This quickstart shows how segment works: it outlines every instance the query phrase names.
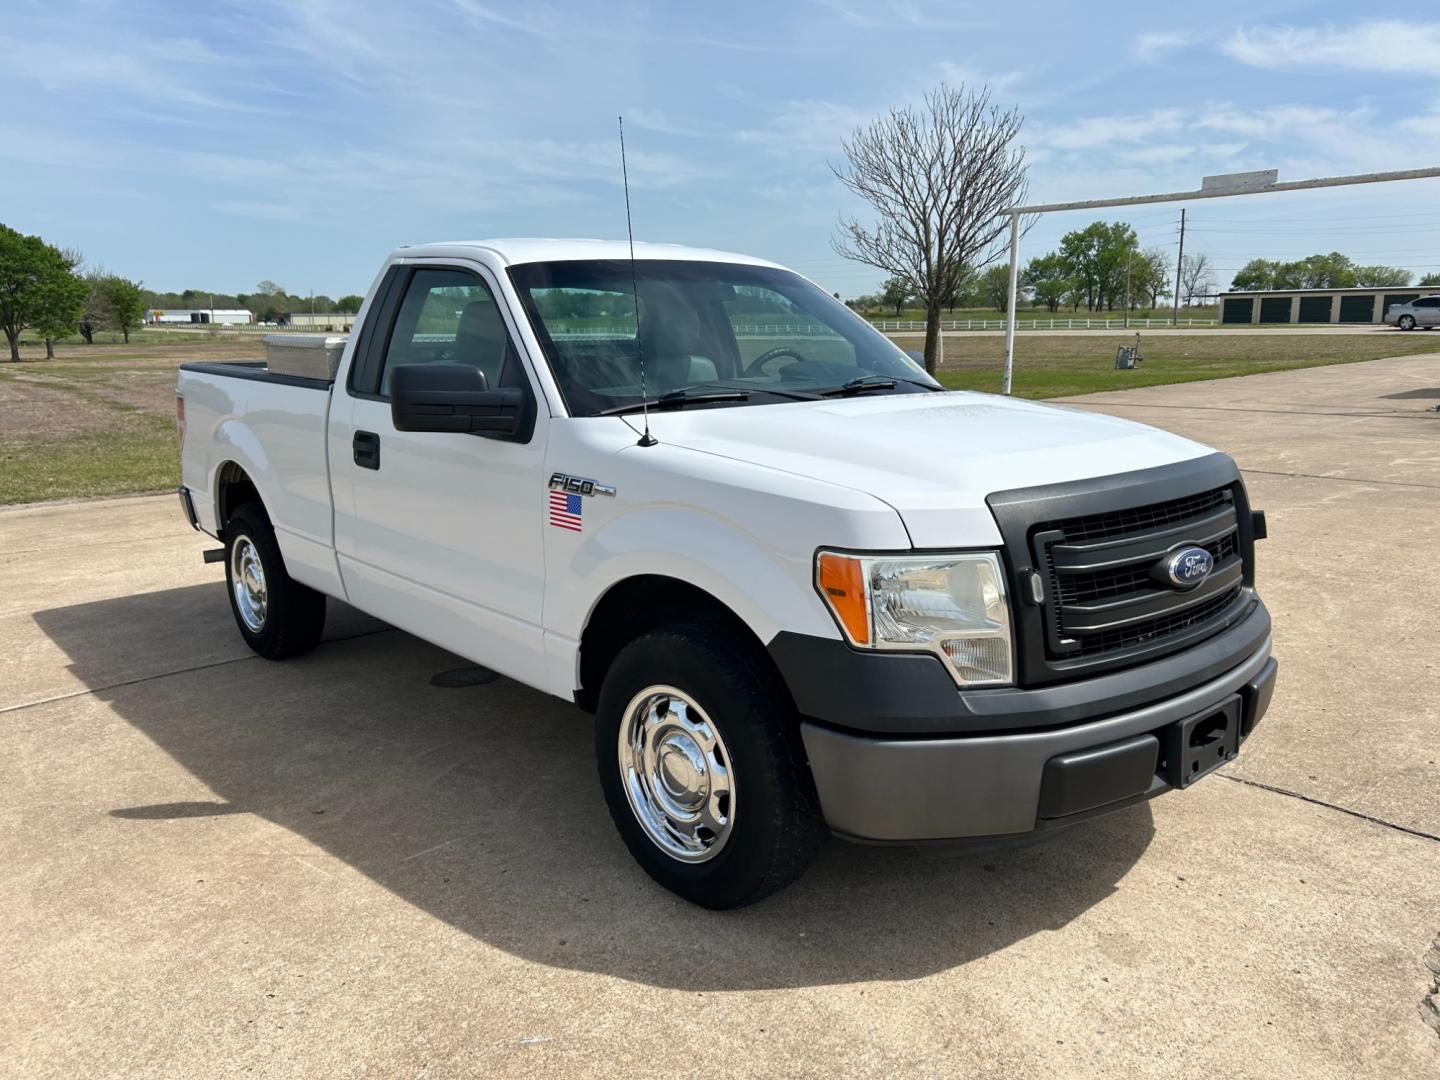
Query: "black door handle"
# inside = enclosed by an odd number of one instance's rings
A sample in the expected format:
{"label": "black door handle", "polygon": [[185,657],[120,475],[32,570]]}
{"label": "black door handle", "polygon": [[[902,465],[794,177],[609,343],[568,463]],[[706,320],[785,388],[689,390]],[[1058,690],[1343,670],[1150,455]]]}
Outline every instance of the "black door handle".
{"label": "black door handle", "polygon": [[380,466],[380,440],[378,434],[373,432],[356,430],[352,442],[354,463],[360,467],[378,470]]}

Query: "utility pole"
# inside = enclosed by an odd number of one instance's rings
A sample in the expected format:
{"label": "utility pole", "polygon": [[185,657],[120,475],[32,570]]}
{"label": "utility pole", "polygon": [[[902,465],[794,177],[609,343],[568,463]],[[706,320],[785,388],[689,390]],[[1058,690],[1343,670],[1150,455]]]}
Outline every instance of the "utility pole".
{"label": "utility pole", "polygon": [[1176,282],[1172,320],[1172,326],[1178,326],[1178,312],[1180,303],[1181,283],[1183,267],[1183,251],[1186,217],[1186,209],[1182,208],[1180,221],[1179,248],[1177,258],[1177,265]]}
{"label": "utility pole", "polygon": [[1124,308],[1124,327],[1128,329],[1128,323],[1130,311],[1131,279],[1131,264],[1132,252],[1127,250],[1126,274],[1125,283]]}

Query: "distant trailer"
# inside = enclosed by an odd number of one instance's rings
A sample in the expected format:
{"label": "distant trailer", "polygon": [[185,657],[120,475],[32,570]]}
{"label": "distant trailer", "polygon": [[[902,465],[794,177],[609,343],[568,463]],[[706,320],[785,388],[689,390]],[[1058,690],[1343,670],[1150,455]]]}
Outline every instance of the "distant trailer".
{"label": "distant trailer", "polygon": [[249,325],[255,322],[254,314],[246,309],[208,309],[152,309],[146,312],[145,322],[150,325],[178,325],[201,324],[224,325]]}
{"label": "distant trailer", "polygon": [[1220,308],[1220,322],[1230,324],[1381,324],[1387,309],[1394,304],[1407,303],[1435,291],[1433,287],[1361,287],[1336,289],[1240,290],[1220,293],[1217,298]]}

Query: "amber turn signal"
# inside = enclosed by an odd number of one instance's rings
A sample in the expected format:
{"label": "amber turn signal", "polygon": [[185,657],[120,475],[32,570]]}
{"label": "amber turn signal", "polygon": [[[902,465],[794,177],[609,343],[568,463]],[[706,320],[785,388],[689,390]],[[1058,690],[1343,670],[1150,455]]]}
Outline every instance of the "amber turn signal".
{"label": "amber turn signal", "polygon": [[863,575],[864,571],[862,561],[856,557],[824,552],[818,557],[817,578],[820,593],[853,642],[860,645],[868,645],[870,641],[870,629]]}

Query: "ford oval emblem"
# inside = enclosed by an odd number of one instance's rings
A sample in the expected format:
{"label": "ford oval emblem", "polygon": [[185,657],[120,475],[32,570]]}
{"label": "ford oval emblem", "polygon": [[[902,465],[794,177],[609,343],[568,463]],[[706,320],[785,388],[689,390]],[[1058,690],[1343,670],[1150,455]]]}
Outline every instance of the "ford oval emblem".
{"label": "ford oval emblem", "polygon": [[1189,589],[1197,586],[1207,578],[1214,566],[1214,560],[1210,552],[1204,548],[1193,546],[1187,546],[1175,550],[1167,555],[1162,565],[1164,575],[1177,587]]}

